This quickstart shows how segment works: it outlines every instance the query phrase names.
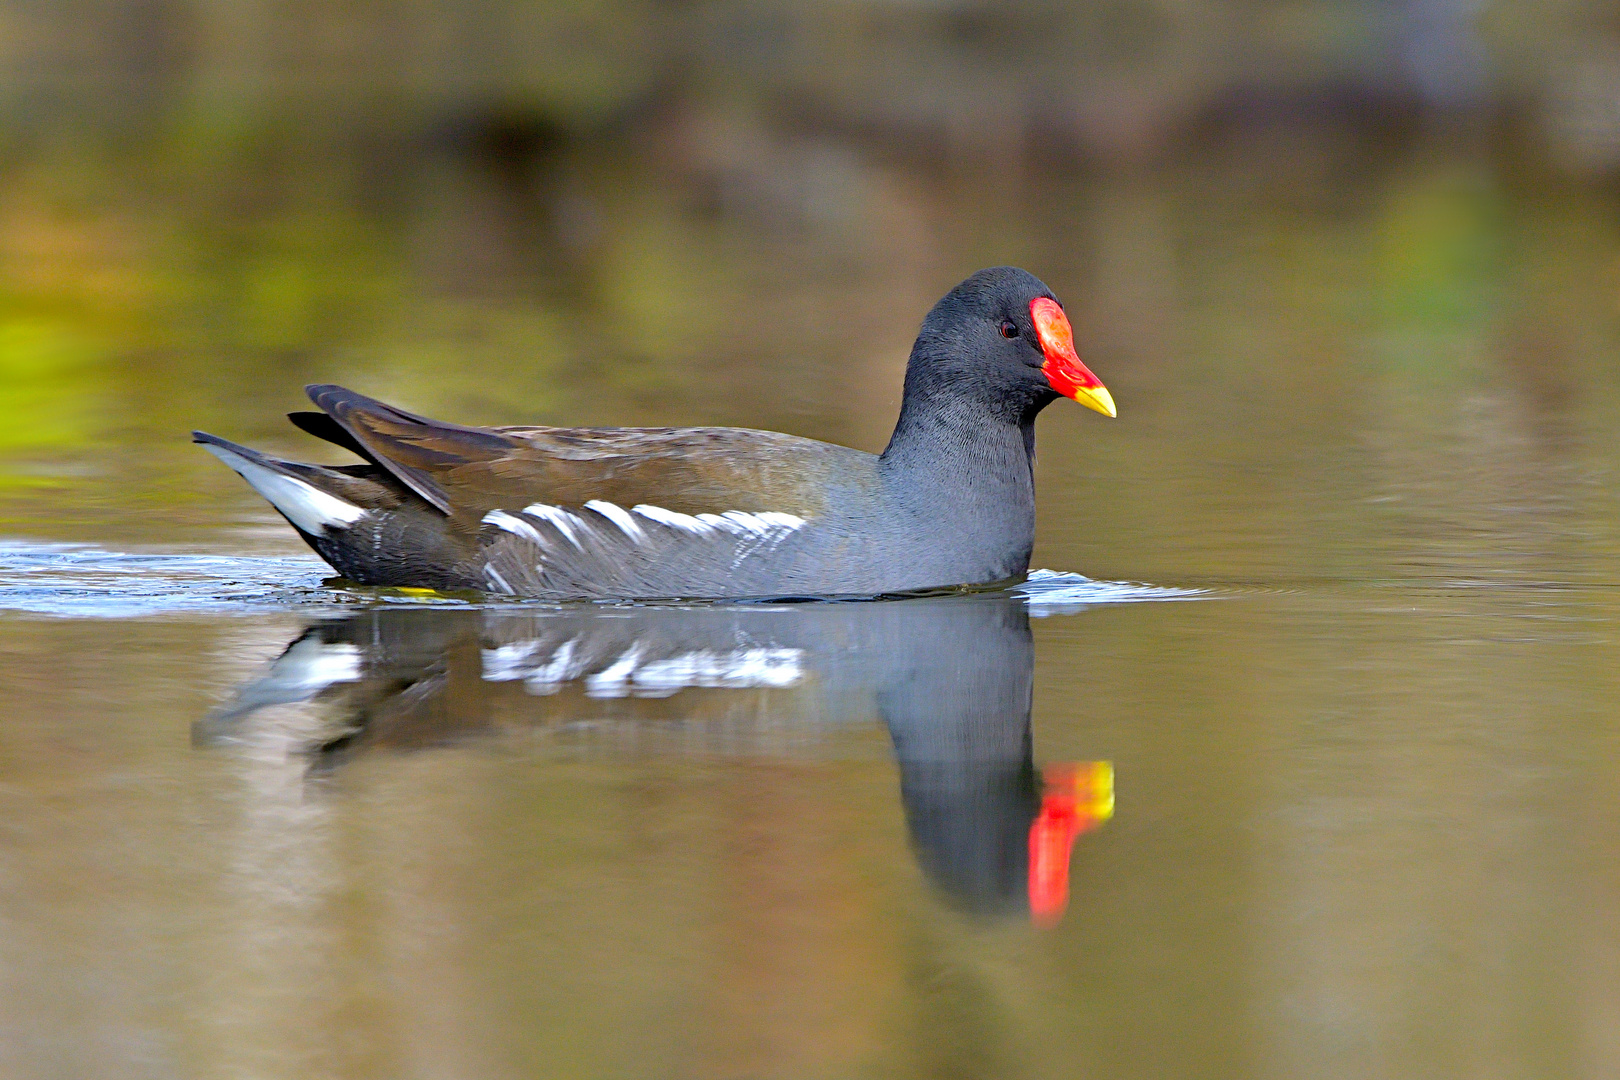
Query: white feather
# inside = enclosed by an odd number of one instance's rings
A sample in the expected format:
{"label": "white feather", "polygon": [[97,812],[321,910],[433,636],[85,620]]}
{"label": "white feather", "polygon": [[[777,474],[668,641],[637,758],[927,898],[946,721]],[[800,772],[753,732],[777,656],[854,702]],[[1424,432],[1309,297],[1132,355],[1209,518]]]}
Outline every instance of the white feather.
{"label": "white feather", "polygon": [[541,503],[534,503],[525,508],[523,512],[549,522],[557,528],[561,534],[577,548],[583,550],[576,529],[583,526],[583,522],[575,515],[558,507]]}
{"label": "white feather", "polygon": [[503,530],[526,539],[538,547],[544,547],[541,536],[533,526],[520,518],[500,510],[492,510],[483,517],[482,523],[491,524]]}
{"label": "white feather", "polygon": [[739,530],[759,539],[777,539],[805,525],[805,520],[794,515],[776,512],[749,513],[738,511],[727,511],[724,517],[734,523]]}
{"label": "white feather", "polygon": [[647,538],[645,532],[629,513],[615,504],[600,500],[591,500],[585,503],[585,507],[596,512],[611,521],[628,537],[637,542],[644,542]]}
{"label": "white feather", "polygon": [[485,566],[486,579],[504,595],[516,595],[515,590],[497,570],[490,566]]}
{"label": "white feather", "polygon": [[760,519],[753,514],[739,511],[727,511],[724,516],[737,525],[742,532],[757,538],[768,534],[770,530]]}
{"label": "white feather", "polygon": [[367,511],[337,496],[321,490],[301,479],[275,470],[215,444],[204,442],[204,448],[242,476],[248,483],[299,529],[313,536],[322,536],[326,528],[347,528],[367,515]]}
{"label": "white feather", "polygon": [[640,504],[632,508],[633,512],[649,519],[696,536],[711,536],[715,530],[714,526],[694,516],[672,511],[649,504]]}

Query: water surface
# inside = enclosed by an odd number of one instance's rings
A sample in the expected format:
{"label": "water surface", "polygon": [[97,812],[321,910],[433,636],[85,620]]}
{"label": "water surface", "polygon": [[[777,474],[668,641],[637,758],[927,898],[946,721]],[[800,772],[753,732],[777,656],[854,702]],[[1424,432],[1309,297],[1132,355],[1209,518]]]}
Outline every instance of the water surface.
{"label": "water surface", "polygon": [[[242,1077],[1605,1077],[1620,1073],[1620,789],[1616,646],[1620,638],[1620,394],[1612,195],[1505,170],[1478,145],[1441,139],[1344,170],[1257,169],[1254,148],[1136,175],[1029,174],[1009,187],[873,159],[842,159],[840,213],[778,233],[705,207],[684,173],[657,159],[578,153],[562,170],[590,200],[591,240],[511,242],[502,224],[526,196],[453,159],[419,162],[391,200],[221,148],[209,179],[241,200],[195,201],[177,166],[144,184],[70,153],[8,175],[0,303],[8,423],[0,451],[0,1071],[9,1076]],[[282,421],[303,381],[332,380],[459,422],[750,423],[879,449],[892,421],[905,350],[927,304],[972,268],[1006,261],[1031,266],[1070,303],[1084,355],[1120,402],[1117,422],[1058,404],[1040,420],[1038,565],[1062,571],[1006,593],[873,604],[654,607],[491,605],[334,587],[277,517],[183,435],[197,425],[288,454],[325,453]],[[1034,837],[1069,848],[1060,919],[1031,907]],[[1060,801],[1104,773],[1112,768],[1113,808],[1053,834]]]}

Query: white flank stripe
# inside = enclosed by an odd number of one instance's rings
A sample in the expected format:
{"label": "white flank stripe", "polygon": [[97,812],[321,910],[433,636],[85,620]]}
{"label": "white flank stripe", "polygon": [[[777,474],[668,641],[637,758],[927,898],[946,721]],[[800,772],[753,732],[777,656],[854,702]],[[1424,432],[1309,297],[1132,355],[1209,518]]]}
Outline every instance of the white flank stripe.
{"label": "white flank stripe", "polygon": [[794,531],[806,524],[806,520],[795,515],[779,512],[762,512],[755,516],[761,520],[774,527],[790,531]]}
{"label": "white flank stripe", "polygon": [[778,540],[806,524],[804,519],[788,513],[770,512],[750,513],[738,511],[730,511],[722,516],[735,527],[733,531],[747,534],[755,538]]}
{"label": "white flank stripe", "polygon": [[622,508],[614,504],[600,500],[591,500],[585,503],[585,507],[596,512],[611,521],[632,540],[642,542],[646,540],[646,533],[630,514]]}
{"label": "white flank stripe", "polygon": [[312,536],[322,536],[326,528],[346,528],[367,515],[367,511],[341,498],[319,489],[303,480],[252,461],[223,447],[210,443],[203,443],[204,448],[242,476],[248,483],[298,528]]}
{"label": "white flank stripe", "polygon": [[754,515],[739,511],[728,511],[723,515],[735,524],[744,532],[757,537],[764,535],[769,532],[769,528]]}
{"label": "white flank stripe", "polygon": [[698,536],[708,536],[714,533],[715,527],[694,516],[672,511],[649,504],[640,504],[632,508],[634,513],[673,528]]}
{"label": "white flank stripe", "polygon": [[485,566],[486,578],[502,592],[507,595],[516,595],[515,591],[502,575],[492,567]]}
{"label": "white flank stripe", "polygon": [[555,506],[536,502],[525,508],[523,512],[551,523],[567,539],[577,548],[583,550],[575,528],[584,525],[574,514]]}
{"label": "white flank stripe", "polygon": [[503,530],[526,539],[538,547],[544,547],[542,538],[536,529],[527,522],[502,510],[492,510],[484,516],[481,523],[494,525]]}

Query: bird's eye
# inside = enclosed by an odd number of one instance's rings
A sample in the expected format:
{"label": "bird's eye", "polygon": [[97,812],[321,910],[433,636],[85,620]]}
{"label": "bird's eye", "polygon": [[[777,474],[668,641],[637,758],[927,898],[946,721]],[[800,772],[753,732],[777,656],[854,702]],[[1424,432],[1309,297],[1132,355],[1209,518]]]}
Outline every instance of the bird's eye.
{"label": "bird's eye", "polygon": [[1009,320],[1001,322],[1000,329],[1001,335],[1005,338],[1011,339],[1019,336],[1019,329],[1014,323]]}

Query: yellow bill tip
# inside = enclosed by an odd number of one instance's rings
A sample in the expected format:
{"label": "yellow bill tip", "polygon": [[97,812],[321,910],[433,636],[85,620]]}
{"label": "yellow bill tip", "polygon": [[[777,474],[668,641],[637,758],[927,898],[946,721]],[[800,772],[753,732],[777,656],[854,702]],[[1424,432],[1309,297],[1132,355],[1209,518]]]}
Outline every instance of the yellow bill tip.
{"label": "yellow bill tip", "polygon": [[1116,406],[1108,390],[1101,385],[1093,387],[1079,387],[1074,390],[1073,399],[1079,403],[1104,415],[1113,418],[1117,416]]}

